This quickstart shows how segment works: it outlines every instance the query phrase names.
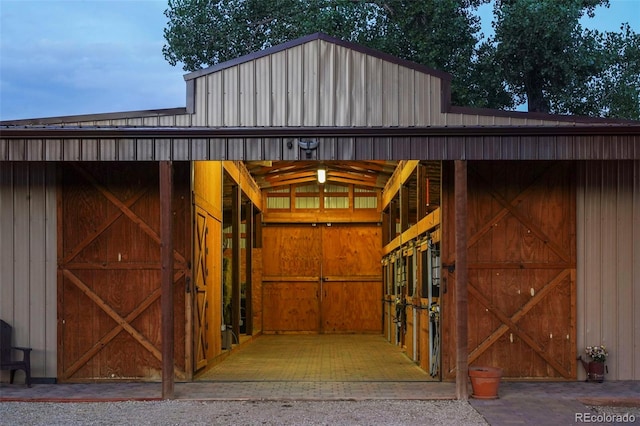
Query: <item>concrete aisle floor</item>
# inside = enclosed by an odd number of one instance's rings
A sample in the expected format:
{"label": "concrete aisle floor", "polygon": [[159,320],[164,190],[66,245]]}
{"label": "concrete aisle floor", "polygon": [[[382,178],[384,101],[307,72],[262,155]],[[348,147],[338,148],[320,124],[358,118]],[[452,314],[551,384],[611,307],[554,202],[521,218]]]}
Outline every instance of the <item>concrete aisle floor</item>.
{"label": "concrete aisle floor", "polygon": [[326,382],[429,381],[433,379],[413,362],[397,347],[388,343],[381,335],[263,335],[233,353],[223,361],[199,376],[197,380],[232,381],[303,381]]}

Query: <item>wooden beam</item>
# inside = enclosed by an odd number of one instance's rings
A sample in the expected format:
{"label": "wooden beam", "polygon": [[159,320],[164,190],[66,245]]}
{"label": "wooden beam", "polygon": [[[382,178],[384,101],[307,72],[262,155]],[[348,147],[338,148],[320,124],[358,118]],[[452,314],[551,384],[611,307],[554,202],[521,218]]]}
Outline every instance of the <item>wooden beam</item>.
{"label": "wooden beam", "polygon": [[[440,224],[440,207],[423,218],[416,224],[403,233],[398,237],[383,246],[383,255],[390,253],[409,241],[418,237],[423,234],[429,233],[434,240],[434,235],[438,234],[438,228]],[[438,236],[438,242],[439,240],[439,234]]]}
{"label": "wooden beam", "polygon": [[351,211],[325,211],[325,213],[319,212],[304,212],[270,211],[263,214],[262,223],[266,224],[271,223],[380,223],[382,220],[381,213],[372,209]]}
{"label": "wooden beam", "polygon": [[173,185],[173,169],[171,161],[161,161],[159,165],[160,216],[160,233],[161,281],[162,355],[162,399],[174,399],[174,316],[173,257],[173,216],[172,207]]}
{"label": "wooden beam", "polygon": [[467,283],[468,279],[467,258],[467,217],[468,213],[467,172],[467,160],[455,160],[454,190],[455,198],[455,238],[456,280],[455,284],[456,328],[456,397],[460,400],[468,400],[468,395],[468,294]]}
{"label": "wooden beam", "polygon": [[402,185],[410,178],[413,172],[420,162],[416,160],[407,160],[399,163],[396,169],[384,188],[382,198],[382,204],[381,209],[386,209],[386,208],[400,190]]}
{"label": "wooden beam", "polygon": [[241,234],[240,230],[241,218],[241,200],[242,194],[240,185],[234,185],[232,192],[232,203],[231,207],[232,213],[232,295],[231,299],[232,307],[232,330],[235,336],[239,339],[240,330],[241,286],[240,280],[241,272],[241,259],[240,250]]}
{"label": "wooden beam", "polygon": [[242,191],[252,202],[257,209],[263,211],[262,193],[257,183],[253,178],[251,174],[243,162],[239,161],[223,161],[223,167],[233,181],[241,187]]}

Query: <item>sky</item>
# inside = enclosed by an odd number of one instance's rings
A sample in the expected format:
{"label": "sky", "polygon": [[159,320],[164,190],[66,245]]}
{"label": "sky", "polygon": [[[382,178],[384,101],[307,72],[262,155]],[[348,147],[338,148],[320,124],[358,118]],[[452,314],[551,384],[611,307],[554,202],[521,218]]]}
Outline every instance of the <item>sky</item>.
{"label": "sky", "polygon": [[[167,0],[0,0],[0,120],[7,120],[183,107],[186,103],[186,88],[181,63],[173,68],[163,57],[162,48],[165,43],[163,33],[167,20],[163,13],[167,6]],[[640,0],[610,0],[611,8],[599,8],[594,19],[585,19],[582,26],[605,31],[619,31],[621,22],[629,22],[634,32],[640,32]],[[491,6],[485,6],[478,11],[483,19],[483,33],[491,32]]]}

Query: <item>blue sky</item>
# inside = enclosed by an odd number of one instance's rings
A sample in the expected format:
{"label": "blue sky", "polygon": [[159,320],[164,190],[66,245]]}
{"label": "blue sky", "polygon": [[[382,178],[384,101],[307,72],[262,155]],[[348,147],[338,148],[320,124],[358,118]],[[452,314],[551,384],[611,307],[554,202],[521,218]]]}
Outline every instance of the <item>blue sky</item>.
{"label": "blue sky", "polygon": [[[179,107],[185,106],[185,83],[181,66],[172,67],[164,60],[161,49],[165,42],[162,34],[167,21],[163,13],[167,6],[167,0],[0,0],[0,120],[4,120]],[[584,26],[609,31],[618,31],[621,22],[629,22],[635,32],[640,32],[640,0],[611,0],[611,8],[598,10],[595,19],[585,20]],[[481,8],[485,32],[490,29],[491,6]]]}

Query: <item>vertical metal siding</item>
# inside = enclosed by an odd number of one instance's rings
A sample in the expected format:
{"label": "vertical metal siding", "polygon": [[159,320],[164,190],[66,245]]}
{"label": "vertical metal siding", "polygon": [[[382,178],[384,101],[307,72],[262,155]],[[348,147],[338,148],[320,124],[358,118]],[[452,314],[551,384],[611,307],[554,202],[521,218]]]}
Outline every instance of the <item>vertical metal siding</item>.
{"label": "vertical metal siding", "polygon": [[287,69],[287,51],[279,52],[271,56],[271,68],[269,72],[271,76],[271,93],[270,93],[272,109],[272,119],[271,126],[286,126],[287,90],[286,85],[287,81],[287,77],[286,73]]}
{"label": "vertical metal siding", "polygon": [[255,83],[256,78],[255,67],[255,60],[247,63],[240,65],[240,92],[239,96],[240,108],[240,125],[252,127],[256,125],[256,106]]}
{"label": "vertical metal siding", "polygon": [[431,114],[429,120],[429,125],[440,125],[444,124],[443,113],[442,115],[441,92],[441,80],[433,76],[430,76],[430,85],[429,98],[430,110]]}
{"label": "vertical metal siding", "polygon": [[398,114],[399,108],[399,84],[398,65],[390,62],[382,62],[382,106],[382,126],[389,127],[397,127],[399,122]]}
{"label": "vertical metal siding", "polygon": [[352,125],[352,120],[351,113],[352,107],[361,109],[362,105],[353,105],[353,100],[351,96],[351,90],[353,75],[353,66],[351,59],[350,50],[343,47],[337,46],[335,50],[334,89],[335,102],[334,107],[334,116],[333,125],[338,126],[348,126]]}
{"label": "vertical metal siding", "polygon": [[239,74],[238,67],[232,67],[222,71],[223,87],[222,105],[224,106],[223,117],[223,121],[222,125],[227,126],[235,126],[239,125],[239,110],[240,112],[239,103]]}
{"label": "vertical metal siding", "polygon": [[256,76],[256,122],[257,126],[268,126],[272,124],[271,111],[271,56],[256,59],[256,64],[255,68]]}
{"label": "vertical metal siding", "polygon": [[317,125],[319,117],[319,82],[318,78],[319,72],[319,43],[315,42],[313,43],[307,43],[304,47],[304,53],[303,58],[304,64],[303,71],[304,75],[303,82],[303,90],[302,97],[304,114],[303,117],[303,126],[313,126]]}
{"label": "vertical metal siding", "polygon": [[399,94],[398,103],[398,125],[402,127],[411,127],[415,125],[415,121],[413,120],[414,108],[414,97],[416,96],[414,78],[415,71],[411,69],[403,67],[398,67],[398,90]]}
{"label": "vertical metal siding", "polygon": [[320,48],[320,60],[319,87],[319,96],[320,108],[319,121],[316,125],[323,126],[333,126],[335,94],[335,57],[334,53],[336,46],[332,44],[321,43]]}
{"label": "vertical metal siding", "polygon": [[34,377],[56,377],[57,327],[57,300],[56,296],[57,268],[57,233],[56,210],[55,165],[40,163],[3,163],[0,167],[0,235],[1,270],[0,275],[0,317],[14,326],[14,344],[32,347],[32,373]]}
{"label": "vertical metal siding", "polygon": [[367,83],[369,72],[367,68],[367,63],[366,56],[360,52],[351,51],[351,78],[350,99],[351,107],[350,111],[351,117],[351,124],[354,126],[367,126],[367,113],[369,109],[367,103]]}
{"label": "vertical metal siding", "polygon": [[[577,271],[578,353],[584,355],[585,346],[603,344],[608,347],[609,352],[607,380],[640,380],[640,352],[636,349],[640,344],[640,314],[637,308],[640,304],[640,161],[586,161],[579,163],[577,201],[577,222],[578,260]],[[579,370],[579,378],[585,378],[584,372]]]}
{"label": "vertical metal siding", "polygon": [[374,57],[368,56],[366,60],[367,73],[366,90],[366,104],[365,108],[367,112],[367,126],[376,126],[382,124],[383,109],[382,80],[383,82],[382,65],[382,60]]}
{"label": "vertical metal siding", "polygon": [[[442,82],[440,78],[406,66],[323,40],[312,40],[306,43],[196,77],[194,86],[196,111],[192,123],[181,124],[182,116],[177,116],[175,125],[222,126],[272,126],[276,127],[319,126],[381,126],[390,127],[484,125],[570,125],[570,122],[547,121],[529,118],[523,112],[522,117],[495,117],[453,112],[443,113],[442,96]],[[119,125],[134,125],[136,119],[127,119]],[[138,120],[148,126],[156,117]]]}
{"label": "vertical metal siding", "polygon": [[303,119],[303,109],[302,104],[304,71],[303,68],[303,51],[302,46],[298,46],[288,51],[287,64],[287,88],[286,92],[287,108],[287,126],[301,126]]}

